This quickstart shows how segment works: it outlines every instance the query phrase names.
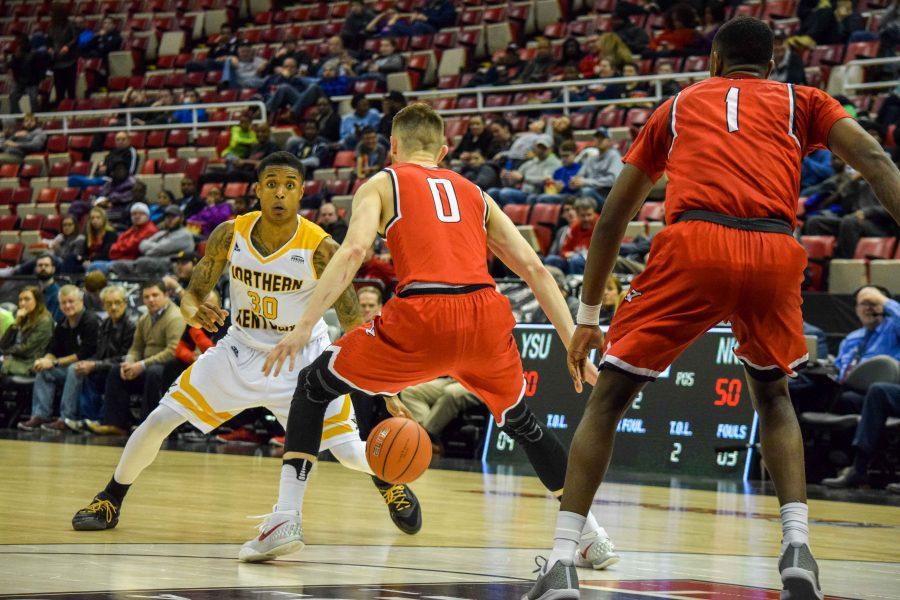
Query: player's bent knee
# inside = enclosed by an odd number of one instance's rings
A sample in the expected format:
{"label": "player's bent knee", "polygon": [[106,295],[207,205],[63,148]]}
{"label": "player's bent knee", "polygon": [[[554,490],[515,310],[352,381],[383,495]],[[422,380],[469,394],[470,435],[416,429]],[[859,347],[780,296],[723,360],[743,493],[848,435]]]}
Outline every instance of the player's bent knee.
{"label": "player's bent knee", "polygon": [[505,424],[501,429],[507,435],[514,440],[524,444],[537,442],[543,437],[543,430],[536,416],[530,408],[525,403],[520,403],[507,413]]}
{"label": "player's bent knee", "polygon": [[299,372],[297,392],[294,396],[294,402],[303,399],[319,404],[327,404],[335,398],[349,392],[350,388],[333,374],[328,367],[332,353],[327,351]]}

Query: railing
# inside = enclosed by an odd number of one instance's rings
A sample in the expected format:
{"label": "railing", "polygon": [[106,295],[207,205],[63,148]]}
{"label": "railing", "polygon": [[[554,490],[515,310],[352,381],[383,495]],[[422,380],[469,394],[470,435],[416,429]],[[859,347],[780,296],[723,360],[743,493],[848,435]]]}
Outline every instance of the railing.
{"label": "railing", "polygon": [[[658,103],[666,98],[662,93],[662,85],[668,81],[685,81],[706,79],[710,74],[706,71],[654,75],[608,78],[499,86],[483,86],[477,87],[403,92],[410,99],[423,99],[467,95],[476,95],[477,104],[475,108],[450,109],[438,110],[440,114],[446,116],[479,113],[491,113],[511,111],[540,111],[561,109],[564,114],[569,114],[572,109],[611,105]],[[572,101],[571,96],[574,88],[589,88],[597,85],[634,83],[652,83],[655,95],[644,97],[581,101]],[[560,101],[525,104],[496,106],[485,106],[485,97],[491,95],[520,93],[534,90],[561,90]],[[352,96],[336,96],[331,99],[337,101],[349,100]],[[367,94],[368,98],[379,99],[383,97],[383,93]]]}
{"label": "railing", "polygon": [[[858,83],[845,83],[844,88],[844,93],[851,93],[855,91],[865,91],[894,88],[900,84],[900,80],[894,78],[893,80]],[[890,57],[863,59],[859,59],[848,62],[845,66],[855,66],[864,67],[887,65],[900,65],[900,56]]]}
{"label": "railing", "polygon": [[[240,122],[235,120],[198,121],[198,110],[233,109],[257,108],[260,114],[256,122],[267,122],[267,111],[263,101],[248,101],[222,102],[203,104],[188,104],[148,107],[100,109],[35,113],[35,117],[43,124],[49,121],[61,121],[61,128],[43,128],[47,134],[87,134],[125,131],[130,132],[181,129],[190,129],[195,136],[199,129],[206,129],[230,127]],[[191,109],[191,121],[184,123],[171,123],[140,125],[133,122],[133,115],[151,113],[171,113]],[[94,117],[109,117],[125,116],[125,123],[98,127],[81,127],[71,121]],[[3,115],[3,118],[23,118],[23,114]]]}

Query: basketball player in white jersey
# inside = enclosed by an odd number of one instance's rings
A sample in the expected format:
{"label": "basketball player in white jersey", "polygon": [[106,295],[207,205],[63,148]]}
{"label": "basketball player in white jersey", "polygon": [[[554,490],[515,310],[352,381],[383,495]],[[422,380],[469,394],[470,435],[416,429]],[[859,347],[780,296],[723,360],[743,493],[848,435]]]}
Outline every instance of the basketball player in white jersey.
{"label": "basketball player in white jersey", "polygon": [[[71,524],[77,530],[99,530],[115,528],[125,494],[142,471],[153,462],[165,437],[186,421],[206,434],[246,408],[263,406],[270,410],[285,427],[299,371],[284,371],[278,376],[265,376],[261,369],[268,353],[297,322],[323,270],[339,246],[319,226],[297,215],[303,192],[302,164],[288,152],[275,152],[259,162],[257,192],[262,211],[248,213],[218,226],[209,238],[204,258],[197,264],[180,307],[187,324],[216,332],[229,313],[204,300],[229,264],[232,323],[226,335],[179,376],[155,409],[130,437],[110,482],[87,506],[76,513]],[[322,443],[345,467],[372,474],[365,457],[365,444],[360,438],[349,395],[331,400],[324,421]],[[404,532],[414,534],[421,528],[421,512],[416,498],[406,486],[388,484],[372,477],[388,505],[394,522]],[[363,323],[355,290],[350,286],[333,305],[345,332]],[[301,366],[309,364],[330,345],[326,324],[320,320],[302,353]],[[270,544],[291,533],[292,522],[278,520],[259,535]],[[241,550],[241,561],[262,561],[273,557],[263,549],[264,543]],[[302,549],[302,541],[293,548],[280,548],[279,554]]]}

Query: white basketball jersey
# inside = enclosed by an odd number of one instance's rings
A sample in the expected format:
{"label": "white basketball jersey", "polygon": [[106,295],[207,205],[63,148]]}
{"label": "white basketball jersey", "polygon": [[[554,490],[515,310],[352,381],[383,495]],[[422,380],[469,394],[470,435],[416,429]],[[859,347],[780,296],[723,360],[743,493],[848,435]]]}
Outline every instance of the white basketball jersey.
{"label": "white basketball jersey", "polygon": [[[304,311],[318,279],[312,257],[319,244],[327,235],[319,226],[299,216],[295,235],[283,246],[264,258],[251,243],[251,233],[262,213],[256,211],[235,218],[233,242],[228,254],[229,264],[231,311],[232,324],[230,331],[236,338],[251,346],[267,350],[279,342],[285,334],[293,329]],[[321,319],[313,329],[311,340],[327,332],[327,326]]]}

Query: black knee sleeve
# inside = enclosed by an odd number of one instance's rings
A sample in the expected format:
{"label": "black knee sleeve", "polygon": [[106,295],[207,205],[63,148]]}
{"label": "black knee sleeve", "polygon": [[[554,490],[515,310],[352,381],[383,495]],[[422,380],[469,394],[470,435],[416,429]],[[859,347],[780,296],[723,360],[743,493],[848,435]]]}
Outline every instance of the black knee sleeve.
{"label": "black knee sleeve", "polygon": [[564,485],[567,462],[567,454],[557,437],[542,424],[527,405],[523,402],[512,409],[507,413],[505,425],[501,428],[504,433],[521,445],[541,482],[552,492],[560,491]]}

